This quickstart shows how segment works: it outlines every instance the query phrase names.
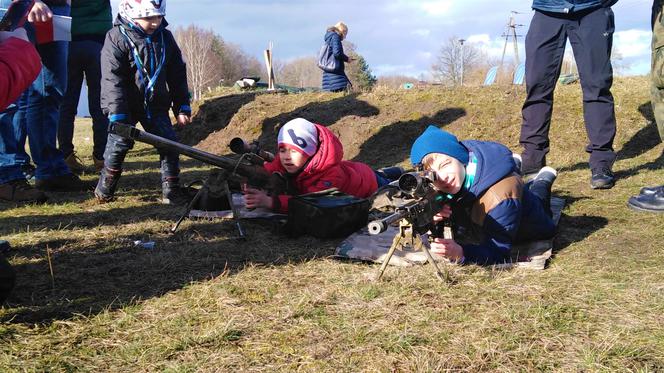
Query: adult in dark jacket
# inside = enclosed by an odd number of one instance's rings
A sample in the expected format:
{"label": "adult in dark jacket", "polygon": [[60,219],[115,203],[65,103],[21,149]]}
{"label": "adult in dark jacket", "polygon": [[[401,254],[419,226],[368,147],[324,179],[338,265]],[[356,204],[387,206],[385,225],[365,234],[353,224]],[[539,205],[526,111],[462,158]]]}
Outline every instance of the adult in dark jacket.
{"label": "adult in dark jacket", "polygon": [[446,193],[451,202],[437,218],[454,217],[456,222],[473,231],[472,226],[476,226],[481,233],[481,241],[476,244],[459,244],[453,240],[438,238],[431,244],[432,252],[442,255],[456,262],[470,262],[480,264],[494,264],[509,261],[511,245],[518,242],[550,238],[556,233],[550,210],[550,193],[552,184],[556,177],[556,171],[549,167],[543,167],[533,181],[524,185],[510,150],[503,145],[495,142],[471,140],[459,142],[455,136],[434,126],[430,126],[416,140],[411,149],[411,162],[437,173],[434,187],[442,193]]}
{"label": "adult in dark jacket", "polygon": [[[186,67],[179,48],[171,32],[166,29],[165,10],[167,0],[137,2],[133,0],[122,0],[119,5],[119,14],[112,29],[108,33],[101,53],[102,91],[101,106],[111,122],[119,122],[134,125],[139,121],[146,131],[177,142],[168,113],[171,108],[179,126],[189,124],[191,112],[187,81]],[[100,202],[112,201],[122,170],[122,164],[127,153],[133,146],[133,141],[109,132],[104,157],[104,165],[94,194]],[[179,185],[179,154],[158,149],[160,154],[163,202],[177,204],[185,202],[187,198]]]}
{"label": "adult in dark jacket", "polygon": [[339,22],[328,29],[323,40],[329,45],[332,50],[334,57],[339,61],[337,70],[330,72],[323,71],[322,82],[322,88],[324,91],[337,92],[345,90],[351,84],[345,73],[345,63],[353,61],[348,56],[344,54],[342,40],[346,38],[348,31],[347,27],[343,22]]}
{"label": "adult in dark jacket", "polygon": [[103,155],[106,143],[108,123],[108,119],[102,112],[100,104],[100,83],[101,79],[100,56],[106,33],[112,26],[112,12],[109,0],[72,1],[71,14],[72,19],[71,32],[72,39],[69,45],[67,90],[60,111],[58,130],[58,147],[63,154],[67,165],[73,172],[79,173],[85,170],[85,166],[81,163],[74,150],[73,140],[74,128],[74,122],[84,77],[86,82],[89,112],[92,118],[93,136],[93,160],[96,170],[100,171],[103,166]]}
{"label": "adult in dark jacket", "polygon": [[521,130],[520,143],[524,149],[522,155],[524,173],[535,172],[546,164],[546,155],[549,151],[549,133],[555,85],[560,74],[566,42],[569,38],[573,50],[578,69],[583,96],[584,119],[589,142],[585,150],[590,154],[589,161],[591,172],[591,187],[595,189],[607,189],[613,187],[615,179],[611,169],[616,157],[613,147],[616,125],[613,96],[610,91],[613,75],[610,59],[614,28],[614,15],[610,7],[618,0],[534,0],[532,6],[535,11],[526,38],[526,76],[527,96],[522,109],[523,120]]}

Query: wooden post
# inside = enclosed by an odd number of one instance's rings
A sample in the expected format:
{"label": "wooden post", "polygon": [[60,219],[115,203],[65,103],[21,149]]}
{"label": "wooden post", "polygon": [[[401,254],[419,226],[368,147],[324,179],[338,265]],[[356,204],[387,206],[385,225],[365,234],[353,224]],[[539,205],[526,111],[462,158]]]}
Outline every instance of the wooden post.
{"label": "wooden post", "polygon": [[264,56],[267,70],[268,86],[268,90],[274,90],[275,88],[274,74],[273,70],[272,61],[272,51],[273,43],[269,42],[268,48],[264,52]]}

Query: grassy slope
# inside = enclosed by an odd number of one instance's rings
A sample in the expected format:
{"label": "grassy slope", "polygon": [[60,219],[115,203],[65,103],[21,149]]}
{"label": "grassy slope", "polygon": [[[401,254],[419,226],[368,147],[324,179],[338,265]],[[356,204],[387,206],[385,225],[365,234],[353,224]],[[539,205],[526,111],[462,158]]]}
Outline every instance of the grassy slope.
{"label": "grassy slope", "polygon": [[[11,261],[17,267],[19,285],[0,315],[1,367],[5,370],[162,371],[432,371],[443,370],[542,371],[664,370],[664,217],[628,211],[624,202],[643,185],[664,182],[664,160],[649,110],[645,79],[620,79],[614,89],[619,127],[616,140],[618,185],[608,192],[589,189],[579,86],[558,87],[549,163],[562,171],[554,190],[567,201],[555,247],[557,253],[546,271],[499,271],[471,266],[453,269],[458,283],[449,288],[437,282],[427,266],[408,269],[389,268],[384,282],[377,284],[367,280],[377,267],[328,259],[337,241],[275,238],[268,224],[247,222],[248,241],[236,241],[231,223],[186,221],[175,236],[165,233],[179,210],[156,204],[158,177],[154,153],[140,144],[130,155],[118,202],[97,206],[89,195],[61,194],[51,205],[15,207],[0,204],[0,235],[14,244]],[[461,137],[499,140],[517,151],[522,92],[496,87],[488,89],[441,90],[400,92],[382,90],[353,97],[322,94],[227,96],[210,100],[201,106],[197,122],[182,137],[207,149],[225,152],[226,141],[236,134],[273,143],[275,125],[300,115],[329,126],[343,138],[347,156],[379,166],[406,161],[409,142],[431,121],[444,126]],[[183,162],[183,178],[190,181],[203,175],[205,168],[189,160]],[[156,240],[157,249],[147,250],[132,246],[133,239]],[[50,249],[56,281],[51,283],[46,252]],[[90,142],[78,141],[80,154],[90,154]],[[77,140],[89,131],[79,125]]]}

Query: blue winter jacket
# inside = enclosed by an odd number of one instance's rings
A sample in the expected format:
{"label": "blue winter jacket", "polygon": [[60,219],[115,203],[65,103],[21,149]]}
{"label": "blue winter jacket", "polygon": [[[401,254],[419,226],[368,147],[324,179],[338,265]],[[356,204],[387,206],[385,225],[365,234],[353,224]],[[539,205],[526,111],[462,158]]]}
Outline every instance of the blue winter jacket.
{"label": "blue winter jacket", "polygon": [[470,140],[461,142],[477,159],[477,168],[473,184],[466,190],[462,190],[454,207],[454,215],[461,209],[467,213],[473,224],[480,227],[482,237],[479,244],[462,244],[466,261],[481,264],[494,264],[509,261],[512,243],[521,241],[552,238],[555,232],[554,222],[546,211],[541,200],[524,187],[521,176],[517,174],[511,151],[502,144],[484,141]]}
{"label": "blue winter jacket", "polygon": [[536,10],[557,13],[574,13],[585,10],[601,7],[609,7],[616,3],[619,0],[533,0],[532,8]]}
{"label": "blue winter jacket", "polygon": [[346,75],[344,69],[344,63],[350,60],[344,53],[341,38],[335,31],[327,31],[324,38],[325,43],[328,43],[332,49],[334,57],[339,60],[338,68],[333,72],[323,72],[322,81],[322,89],[326,91],[331,91],[342,90],[349,84],[349,80]]}

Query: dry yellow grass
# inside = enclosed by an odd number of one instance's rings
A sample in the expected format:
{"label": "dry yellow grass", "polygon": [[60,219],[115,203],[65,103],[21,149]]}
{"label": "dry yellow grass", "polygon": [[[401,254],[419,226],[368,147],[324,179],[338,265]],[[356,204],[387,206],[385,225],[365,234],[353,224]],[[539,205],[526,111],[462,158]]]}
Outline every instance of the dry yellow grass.
{"label": "dry yellow grass", "polygon": [[[618,185],[607,192],[589,188],[579,86],[557,87],[549,162],[561,171],[554,190],[567,201],[555,246],[556,254],[546,271],[499,271],[470,265],[453,269],[457,283],[448,287],[435,280],[427,266],[407,269],[388,268],[385,280],[378,284],[368,280],[377,266],[329,259],[337,242],[275,236],[269,223],[247,222],[248,241],[237,241],[231,223],[186,221],[175,236],[166,232],[181,210],[157,204],[159,178],[155,153],[142,145],[130,153],[117,202],[97,206],[90,195],[62,194],[51,205],[14,207],[0,204],[0,235],[14,244],[10,259],[18,271],[18,285],[7,306],[0,310],[0,371],[193,371],[429,372],[434,371],[664,371],[664,216],[641,214],[626,209],[626,199],[644,185],[664,182],[664,157],[649,117],[646,81],[642,78],[618,79],[614,90],[619,127],[616,143]],[[273,125],[298,114],[325,123],[342,136],[348,156],[380,166],[406,161],[409,140],[431,121],[444,126],[462,138],[498,140],[517,150],[522,90],[496,87],[454,90],[392,91],[383,89],[356,97],[324,94],[270,95],[230,99],[238,107],[216,108],[229,98],[212,99],[200,107],[199,122],[219,131],[200,144],[214,148],[235,134],[273,141]],[[183,177],[187,182],[204,175],[206,167],[188,160],[183,162]],[[83,122],[77,137],[79,153],[91,161],[84,139],[88,122]],[[51,249],[56,283],[52,288],[45,248]],[[157,242],[151,251],[132,245],[138,238]]]}

